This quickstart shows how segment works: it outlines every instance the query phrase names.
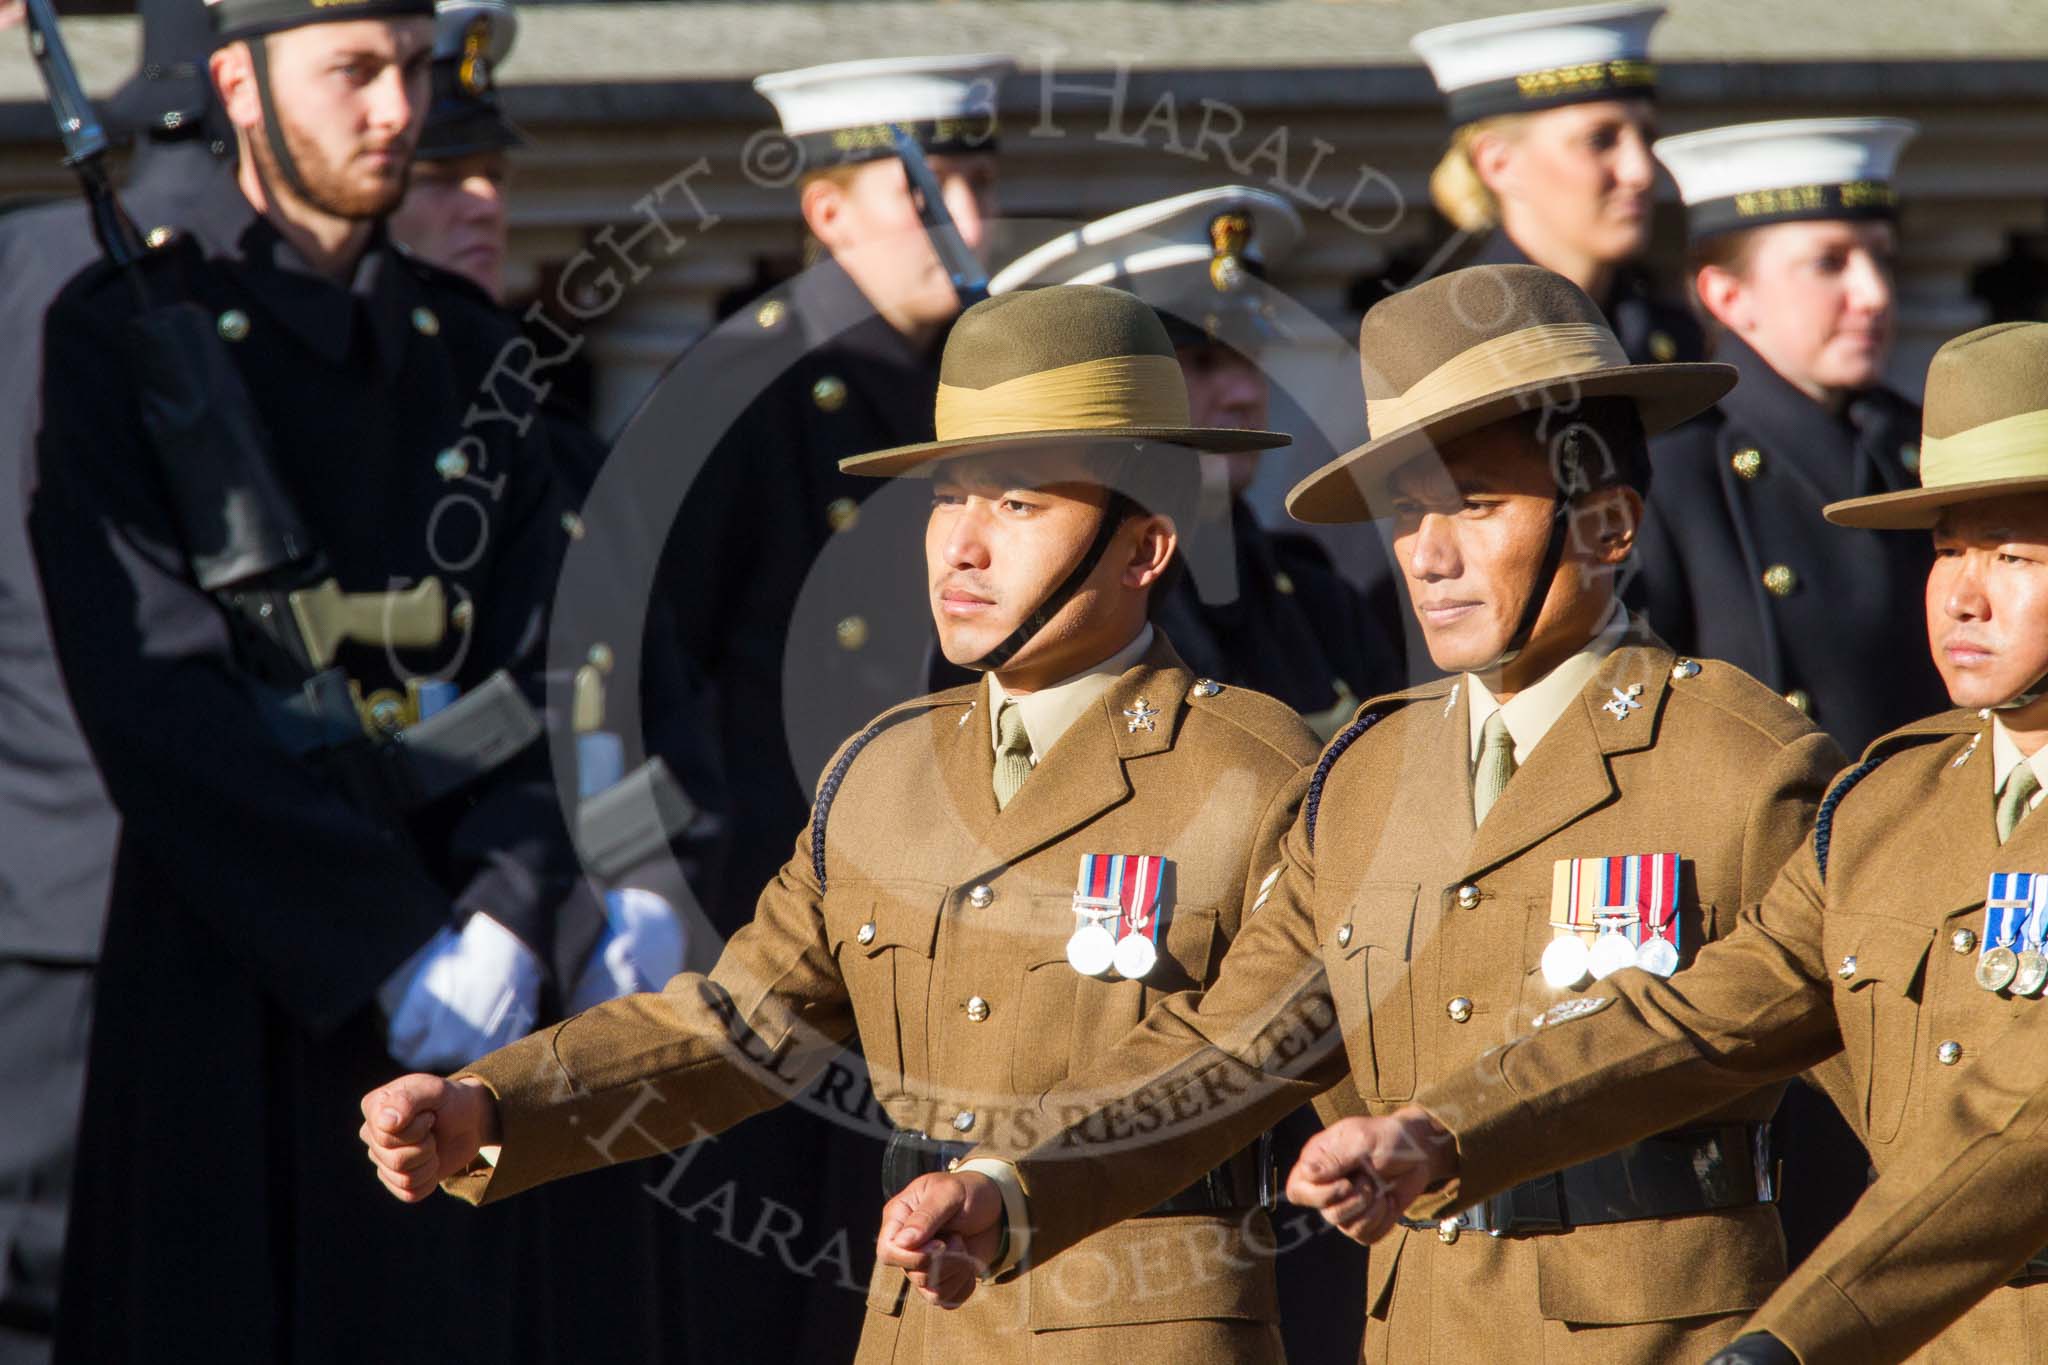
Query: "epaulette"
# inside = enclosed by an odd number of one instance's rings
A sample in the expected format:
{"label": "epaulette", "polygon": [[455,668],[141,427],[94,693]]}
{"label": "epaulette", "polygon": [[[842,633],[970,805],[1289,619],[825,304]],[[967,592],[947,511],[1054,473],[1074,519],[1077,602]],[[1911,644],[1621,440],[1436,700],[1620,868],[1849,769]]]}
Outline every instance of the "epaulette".
{"label": "epaulette", "polygon": [[1361,736],[1382,719],[1398,710],[1414,698],[1395,697],[1383,699],[1370,705],[1332,739],[1318,760],[1311,777],[1304,801],[1305,832],[1309,850],[1313,853],[1316,827],[1324,785],[1331,770],[1347,749]]}
{"label": "epaulette", "polygon": [[1251,737],[1266,747],[1289,757],[1297,766],[1302,760],[1300,752],[1315,741],[1303,731],[1303,719],[1287,704],[1254,689],[1223,684],[1208,678],[1197,678],[1188,692],[1188,706],[1212,717]]}
{"label": "epaulette", "polygon": [[[1836,780],[1824,798],[1817,812],[1814,836],[1814,853],[1818,875],[1822,883],[1826,881],[1835,813],[1842,801],[1888,758],[1907,746],[1908,742],[1946,738],[1958,732],[1949,728],[1934,728],[1931,717],[1930,722],[1920,722],[1880,737],[1872,742],[1859,763]],[[1973,740],[1970,750],[1976,748]]]}
{"label": "epaulette", "polygon": [[853,762],[864,748],[882,733],[902,720],[963,699],[966,688],[957,688],[898,705],[884,712],[846,744],[820,784],[814,804],[810,829],[812,868],[822,894],[826,887],[826,830],[832,804]]}

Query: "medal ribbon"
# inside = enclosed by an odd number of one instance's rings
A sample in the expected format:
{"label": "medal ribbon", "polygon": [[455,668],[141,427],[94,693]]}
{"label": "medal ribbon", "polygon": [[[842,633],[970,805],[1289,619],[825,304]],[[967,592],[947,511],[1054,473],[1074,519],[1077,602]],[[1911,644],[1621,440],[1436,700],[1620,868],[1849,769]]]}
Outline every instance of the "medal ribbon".
{"label": "medal ribbon", "polygon": [[1161,885],[1164,861],[1161,855],[1118,855],[1119,863],[1127,862],[1118,897],[1123,907],[1123,914],[1116,927],[1116,936],[1120,941],[1125,934],[1138,933],[1151,938],[1156,944],[1159,917],[1154,911]]}
{"label": "medal ribbon", "polygon": [[1641,918],[1633,936],[1639,946],[1652,938],[1663,938],[1675,948],[1679,947],[1679,931],[1677,914],[1680,862],[1677,853],[1634,855],[1632,860],[1638,863],[1638,888],[1629,903],[1635,905]]}
{"label": "medal ribbon", "polygon": [[1109,855],[1083,854],[1080,860],[1080,868],[1075,897],[1076,931],[1095,923],[1105,923],[1111,916],[1098,909],[1083,908],[1087,902],[1104,903],[1114,898],[1116,878],[1121,870],[1115,865],[1121,861]]}
{"label": "medal ribbon", "polygon": [[1984,928],[1980,941],[1979,952],[1980,960],[1995,948],[2012,948],[2020,927],[2021,913],[2030,910],[2034,892],[2034,873],[1993,873],[1990,878],[1986,902]]}

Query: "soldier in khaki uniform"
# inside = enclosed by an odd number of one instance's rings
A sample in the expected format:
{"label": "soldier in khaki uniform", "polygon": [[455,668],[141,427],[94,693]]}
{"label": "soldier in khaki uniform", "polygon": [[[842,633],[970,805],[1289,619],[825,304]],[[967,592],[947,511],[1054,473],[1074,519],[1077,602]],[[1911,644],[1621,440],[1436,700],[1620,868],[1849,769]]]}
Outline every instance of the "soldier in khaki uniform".
{"label": "soldier in khaki uniform", "polygon": [[1609,1146],[1839,1053],[1846,1082],[1830,1091],[1867,1142],[1880,1177],[1850,1215],[1755,1316],[1726,1362],[2048,1361],[2048,1256],[2048,1078],[2044,1078],[2048,823],[2034,821],[2048,749],[2048,325],[2002,323],[1948,342],[1929,368],[1920,488],[1830,504],[1828,520],[1857,528],[1934,530],[1935,559],[1925,599],[1935,660],[1959,708],[1880,737],[1830,791],[1812,838],[1734,933],[1670,983],[1618,976],[1563,1017],[1430,1089],[1384,1124],[1344,1124],[1316,1140],[1293,1185],[1368,1240],[1387,1220],[1387,1199],[1367,1209],[1350,1187],[1363,1170],[1386,1182],[1394,1204],[1454,1176],[1429,1202],[1465,1201],[1577,1155],[1588,1132]]}
{"label": "soldier in khaki uniform", "polygon": [[[1639,962],[1665,972],[1734,924],[1801,840],[1839,751],[1784,701],[1730,666],[1679,658],[1615,605],[1614,582],[1640,512],[1644,435],[1701,408],[1727,387],[1723,366],[1631,366],[1584,291],[1540,267],[1502,265],[1449,274],[1377,305],[1360,333],[1373,441],[1298,485],[1288,503],[1296,517],[1331,522],[1388,506],[1396,520],[1394,547],[1434,660],[1453,677],[1367,703],[1318,761],[1298,820],[1207,995],[1170,1000],[1050,1108],[1085,1118],[1021,1152],[1016,1167],[922,1181],[888,1209],[881,1254],[949,1298],[961,1278],[922,1245],[936,1227],[981,1254],[1000,1223],[1036,1266],[1255,1133],[1270,1114],[1348,1075],[1372,1113],[1386,1113],[1525,1029],[1533,1016],[1598,995],[1594,975]],[[1592,1160],[1404,1233],[1370,1258],[1366,1359],[1660,1363],[1723,1345],[1784,1274],[1782,1242],[1757,1141],[1779,1092],[1753,1087],[1698,1123],[1607,1157],[1590,1130],[1561,1136]],[[1275,1042],[1307,1029],[1331,1045],[1314,1057]]]}
{"label": "soldier in khaki uniform", "polygon": [[[579,1170],[678,1147],[784,1100],[857,1031],[879,1100],[900,1130],[884,1168],[888,1189],[957,1158],[984,1135],[1038,1122],[1037,1097],[1117,1044],[1157,998],[1206,983],[1237,930],[1247,890],[1275,860],[1315,744],[1296,716],[1269,697],[1195,678],[1145,621],[1146,602],[1177,547],[1172,519],[1149,509],[1193,500],[1196,450],[1266,449],[1287,439],[1268,432],[1192,428],[1171,342],[1149,308],[1121,291],[1079,286],[991,300],[967,312],[947,344],[933,442],[847,460],[850,472],[933,478],[927,549],[934,612],[948,659],[987,670],[987,680],[910,702],[882,715],[836,755],[793,854],[709,976],[677,975],[663,992],[619,999],[481,1060],[454,1082],[414,1075],[364,1097],[364,1135],[385,1182],[404,1199],[423,1199],[441,1179],[462,1199],[486,1203]],[[1278,1360],[1270,1245],[1258,1162],[1242,1151],[1148,1199],[1152,1212],[1089,1242],[1090,1276],[1019,1279],[963,1318],[934,1314],[890,1267],[873,1278],[860,1360],[1128,1361],[1140,1352],[1187,1360]]]}

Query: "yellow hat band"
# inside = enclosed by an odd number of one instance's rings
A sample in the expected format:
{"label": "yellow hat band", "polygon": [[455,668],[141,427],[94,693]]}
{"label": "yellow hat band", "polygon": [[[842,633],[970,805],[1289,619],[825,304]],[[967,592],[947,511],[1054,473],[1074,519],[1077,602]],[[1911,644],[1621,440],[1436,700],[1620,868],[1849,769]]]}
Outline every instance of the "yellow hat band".
{"label": "yellow hat band", "polygon": [[1144,355],[1103,357],[1022,376],[980,389],[939,384],[934,413],[937,440],[946,441],[1020,435],[1074,429],[1187,428],[1190,419],[1186,385],[1177,361],[1169,356]]}
{"label": "yellow hat band", "polygon": [[1628,359],[1610,329],[1591,323],[1562,323],[1531,326],[1475,345],[1439,365],[1398,396],[1367,401],[1367,425],[1375,437],[1387,435],[1468,403],[1528,384],[1572,377],[1628,365]]}
{"label": "yellow hat band", "polygon": [[2048,478],[2048,409],[2017,414],[1974,427],[1946,438],[1923,438],[1920,450],[1920,470],[1924,488],[1997,480]]}

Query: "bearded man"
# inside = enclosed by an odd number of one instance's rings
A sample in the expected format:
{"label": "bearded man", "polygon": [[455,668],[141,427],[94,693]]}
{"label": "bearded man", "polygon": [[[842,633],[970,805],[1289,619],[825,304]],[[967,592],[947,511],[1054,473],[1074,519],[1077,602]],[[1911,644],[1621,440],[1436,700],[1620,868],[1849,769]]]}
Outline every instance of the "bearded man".
{"label": "bearded man", "polygon": [[[111,1362],[200,1353],[215,1361],[413,1360],[436,1353],[455,1327],[419,1304],[463,1298],[461,1341],[480,1358],[529,1359],[532,1324],[499,1269],[522,1251],[520,1221],[420,1220],[343,1191],[361,1165],[344,1115],[394,1061],[446,1066],[520,1034],[548,1010],[602,925],[595,906],[570,893],[575,871],[533,716],[515,697],[536,692],[544,605],[569,535],[538,425],[485,382],[512,329],[482,292],[391,247],[381,221],[399,202],[427,103],[433,12],[427,0],[218,0],[208,75],[239,147],[238,173],[153,243],[138,271],[150,309],[121,271],[93,266],[51,306],[30,526],[65,684],[123,826],[113,876],[56,1358]],[[222,550],[263,541],[230,480],[207,482],[190,438],[242,421],[285,504],[290,582],[246,580]],[[246,405],[162,387],[163,354],[133,344],[170,302],[199,309],[216,385],[246,389]],[[451,733],[435,708],[448,703],[482,743],[457,775],[377,801],[365,791]],[[339,706],[308,705],[322,679]]]}

